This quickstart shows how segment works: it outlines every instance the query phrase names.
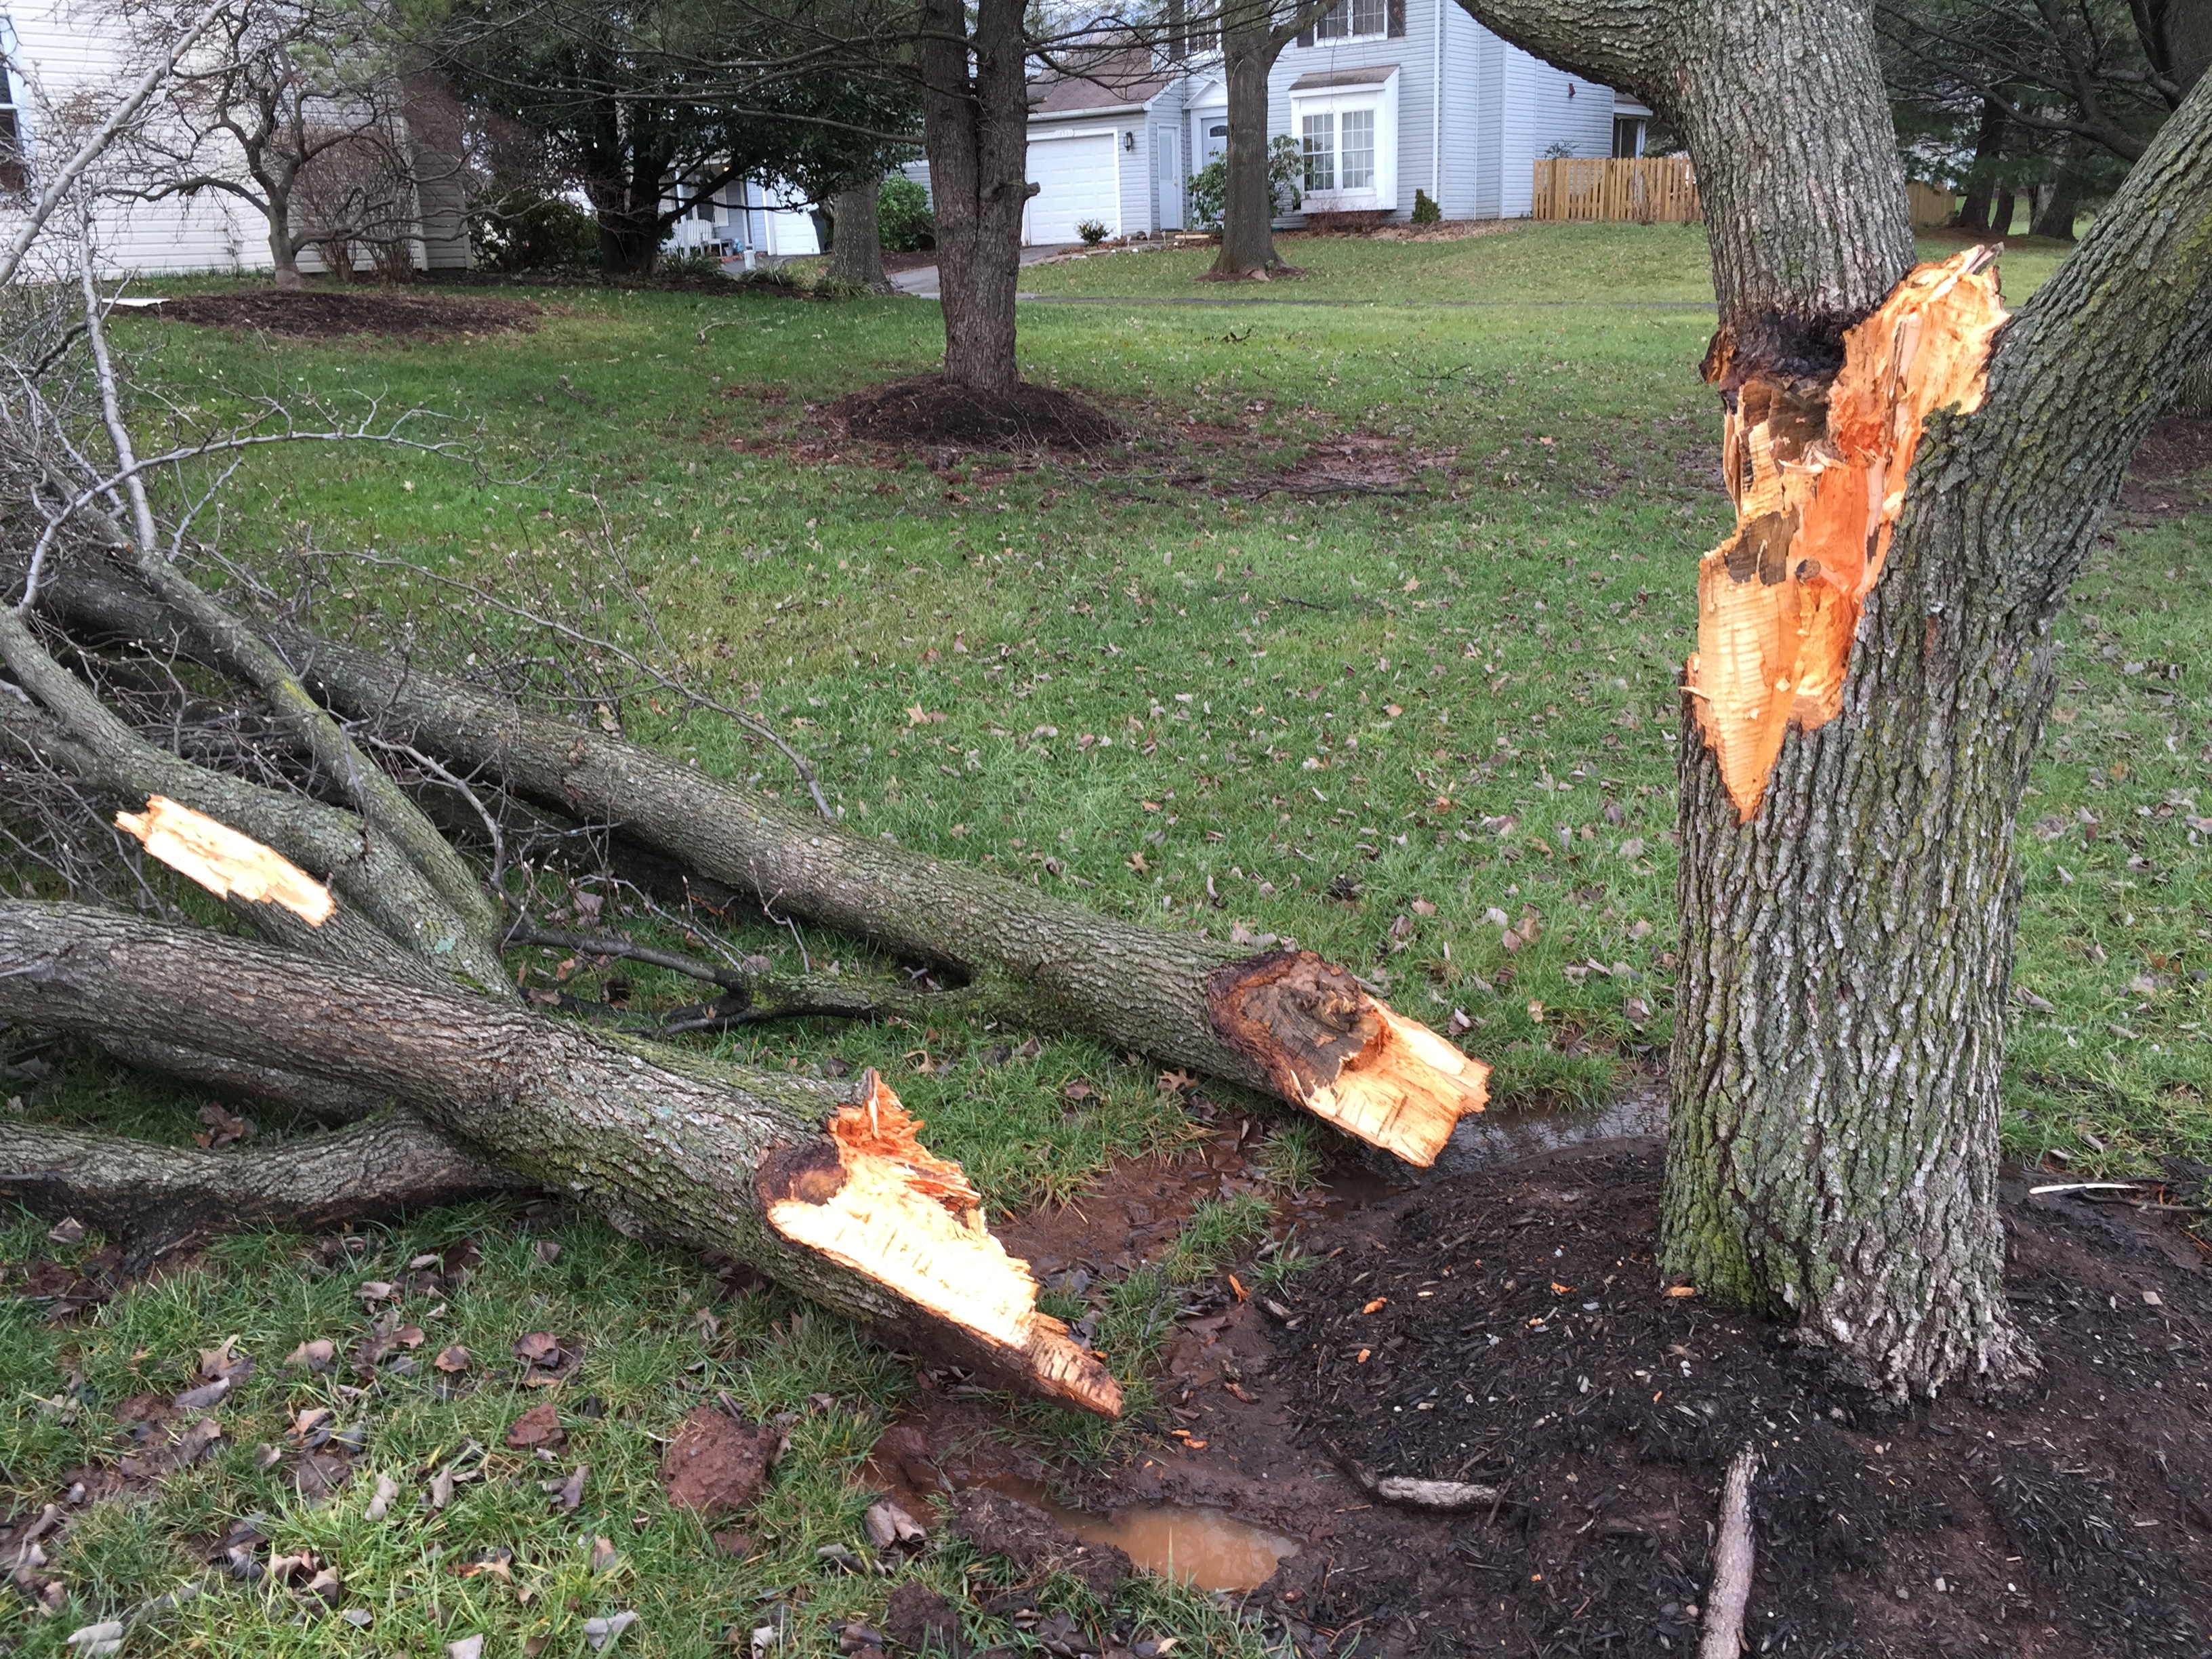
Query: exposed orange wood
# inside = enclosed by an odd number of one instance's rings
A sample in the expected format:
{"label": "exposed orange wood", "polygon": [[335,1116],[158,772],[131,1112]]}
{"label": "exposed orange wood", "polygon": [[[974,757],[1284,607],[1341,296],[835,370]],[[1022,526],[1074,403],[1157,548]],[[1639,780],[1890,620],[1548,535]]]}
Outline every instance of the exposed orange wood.
{"label": "exposed orange wood", "polygon": [[1008,1255],[985,1225],[980,1199],[958,1164],[931,1154],[917,1139],[921,1126],[872,1070],[863,1077],[860,1103],[837,1112],[827,1125],[836,1166],[809,1167],[772,1182],[764,1196],[768,1220],[778,1234],[854,1269],[952,1325],[1035,1380],[1042,1391],[1107,1416],[1119,1415],[1121,1393],[1101,1358],[1072,1340],[1064,1323],[1036,1310],[1038,1286],[1026,1263]]}
{"label": "exposed orange wood", "polygon": [[1366,992],[1351,975],[1310,951],[1279,951],[1224,966],[1208,981],[1208,1012],[1218,1033],[1260,1063],[1280,1092],[1340,1129],[1419,1167],[1431,1166],[1462,1115],[1485,1109],[1489,1067],[1419,1022],[1406,1018]]}
{"label": "exposed orange wood", "polygon": [[1724,336],[1708,361],[1708,375],[1736,382],[1723,433],[1723,469],[1738,511],[1736,532],[1700,562],[1698,652],[1687,663],[1686,687],[1696,700],[1698,724],[1743,821],[1755,815],[1788,729],[1814,730],[1836,716],[1864,599],[1879,579],[1926,417],[1941,408],[1978,409],[1992,338],[2006,317],[1989,248],[1978,247],[1908,274],[1879,308],[1844,334],[1844,365],[1826,385],[1742,366]]}
{"label": "exposed orange wood", "polygon": [[219,896],[276,903],[318,927],[333,912],[334,903],[328,889],[270,848],[215,819],[161,795],[154,795],[143,814],[118,813],[117,825],[139,840],[151,856]]}

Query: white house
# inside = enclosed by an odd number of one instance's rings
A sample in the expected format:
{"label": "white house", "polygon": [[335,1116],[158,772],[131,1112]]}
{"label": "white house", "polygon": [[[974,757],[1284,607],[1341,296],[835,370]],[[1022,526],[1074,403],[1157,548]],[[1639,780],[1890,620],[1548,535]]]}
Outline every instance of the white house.
{"label": "white house", "polygon": [[[35,185],[42,162],[64,161],[74,147],[58,112],[90,109],[102,115],[137,78],[119,21],[113,14],[80,0],[20,0],[0,21],[1,137],[13,141],[0,158],[0,234],[20,224],[21,185]],[[101,267],[115,273],[242,272],[267,270],[271,264],[267,222],[252,206],[222,191],[152,201],[133,200],[122,194],[135,184],[112,159],[89,175],[94,186],[109,185],[114,192],[98,198],[94,240]],[[415,264],[432,269],[467,266],[470,250],[456,181],[419,189],[412,252]],[[298,256],[301,270],[321,270],[318,251],[311,246]]]}
{"label": "white house", "polygon": [[[775,258],[809,256],[823,252],[817,224],[810,204],[800,191],[787,184],[747,179],[726,183],[692,206],[674,225],[665,245],[678,252],[703,249],[726,257],[747,255]],[[672,196],[666,199],[672,207],[678,198]]]}
{"label": "white house", "polygon": [[[1315,210],[1380,212],[1405,220],[1424,191],[1451,218],[1517,217],[1531,213],[1534,161],[1548,154],[1591,157],[1641,155],[1649,109],[1530,56],[1482,27],[1455,0],[1342,0],[1282,53],[1269,78],[1269,135],[1296,137],[1306,159],[1306,206]],[[1186,228],[1188,180],[1227,148],[1227,91],[1217,58],[1170,64],[1127,53],[1103,57],[1082,76],[1047,76],[1033,82],[1027,177],[1040,188],[1027,205],[1024,240],[1032,245],[1073,242],[1082,222],[1103,223],[1111,237],[1144,237]],[[915,163],[907,173],[927,182],[926,167]]]}

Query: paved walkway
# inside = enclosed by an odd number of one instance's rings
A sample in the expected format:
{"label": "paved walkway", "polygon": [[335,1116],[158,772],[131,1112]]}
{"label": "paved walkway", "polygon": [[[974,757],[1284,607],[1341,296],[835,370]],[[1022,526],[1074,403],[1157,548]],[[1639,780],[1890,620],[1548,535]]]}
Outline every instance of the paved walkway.
{"label": "paved walkway", "polygon": [[[933,264],[890,275],[890,281],[896,292],[917,297],[930,298],[942,297],[938,268]],[[1082,247],[1082,243],[1068,245],[1049,245],[1023,248],[1019,263],[1024,266],[1036,264]]]}

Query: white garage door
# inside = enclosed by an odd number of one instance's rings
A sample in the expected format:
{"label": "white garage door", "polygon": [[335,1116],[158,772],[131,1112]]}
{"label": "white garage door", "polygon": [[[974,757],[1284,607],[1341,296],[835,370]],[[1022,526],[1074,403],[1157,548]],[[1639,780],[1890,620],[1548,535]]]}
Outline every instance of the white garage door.
{"label": "white garage door", "polygon": [[1034,246],[1079,241],[1077,226],[1093,219],[1117,235],[1121,229],[1115,132],[1111,131],[1065,137],[1040,138],[1033,134],[1027,150],[1027,177],[1041,188],[1030,200],[1024,219],[1024,242]]}

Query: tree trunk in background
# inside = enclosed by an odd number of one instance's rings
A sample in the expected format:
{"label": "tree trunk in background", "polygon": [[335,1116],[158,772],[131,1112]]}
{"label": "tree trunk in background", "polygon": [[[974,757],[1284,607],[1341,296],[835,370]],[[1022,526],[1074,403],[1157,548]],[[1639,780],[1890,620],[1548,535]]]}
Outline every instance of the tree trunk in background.
{"label": "tree trunk in background", "polygon": [[1988,226],[1990,235],[1999,239],[2009,235],[2017,205],[2015,192],[2009,185],[1999,187],[1994,193]]}
{"label": "tree trunk in background", "polygon": [[272,258],[272,281],[278,289],[297,289],[303,286],[292,233],[288,193],[273,190],[268,191],[267,212],[269,242]]}
{"label": "tree trunk in background", "polygon": [[2003,109],[1992,99],[1985,99],[1977,134],[1976,154],[1959,218],[1960,228],[1977,232],[1987,231],[1995,181],[1995,169],[2000,159],[2008,123]]}
{"label": "tree trunk in background", "polygon": [[929,161],[945,337],[945,375],[953,383],[984,392],[1009,395],[1018,387],[1015,307],[1024,205],[1033,189],[1025,178],[1028,110],[1023,0],[978,0],[972,39],[963,0],[923,0],[915,56],[922,85],[925,147]]}
{"label": "tree trunk in background", "polygon": [[2074,223],[2078,214],[2082,191],[2080,145],[2069,144],[2044,199],[2039,203],[2029,232],[2034,236],[2069,242],[2075,241]]}
{"label": "tree trunk in background", "polygon": [[614,177],[591,181],[587,187],[598,222],[601,275],[605,277],[649,275],[656,266],[662,235],[660,219],[661,181],[667,170],[668,158],[653,155],[636,156],[624,172]]}
{"label": "tree trunk in background", "polygon": [[1285,42],[1263,9],[1252,8],[1249,15],[1241,5],[1224,17],[1222,35],[1227,96],[1228,139],[1224,160],[1225,184],[1221,247],[1208,275],[1226,279],[1264,275],[1282,264],[1273,240],[1273,193],[1269,174],[1267,80]]}
{"label": "tree trunk in background", "polygon": [[[1880,580],[1867,596],[1834,719],[1786,738],[1755,814],[1742,823],[1685,697],[1678,902],[1682,931],[1660,1265],[1721,1302],[1787,1315],[1856,1376],[1895,1397],[1976,1376],[1999,1381],[2034,1363],[2006,1310],[1996,1189],[1997,1090],[2019,895],[2011,827],[2053,685],[2050,623],[2136,440],[2212,331],[2212,90],[2173,119],[2069,264],[2002,337],[1980,413],[1932,420]],[[1866,5],[1808,0],[1693,0],[1668,11],[1612,0],[1464,0],[1492,28],[1553,62],[1644,95],[1692,150],[1708,222],[1721,325],[1711,357],[1730,408],[1747,383],[1805,398],[1820,422],[1844,330],[1873,309],[1913,262],[1903,180]]]}
{"label": "tree trunk in background", "polygon": [[833,233],[828,274],[832,282],[885,293],[891,289],[882,260],[878,208],[879,180],[871,179],[861,185],[836,193],[831,203]]}

